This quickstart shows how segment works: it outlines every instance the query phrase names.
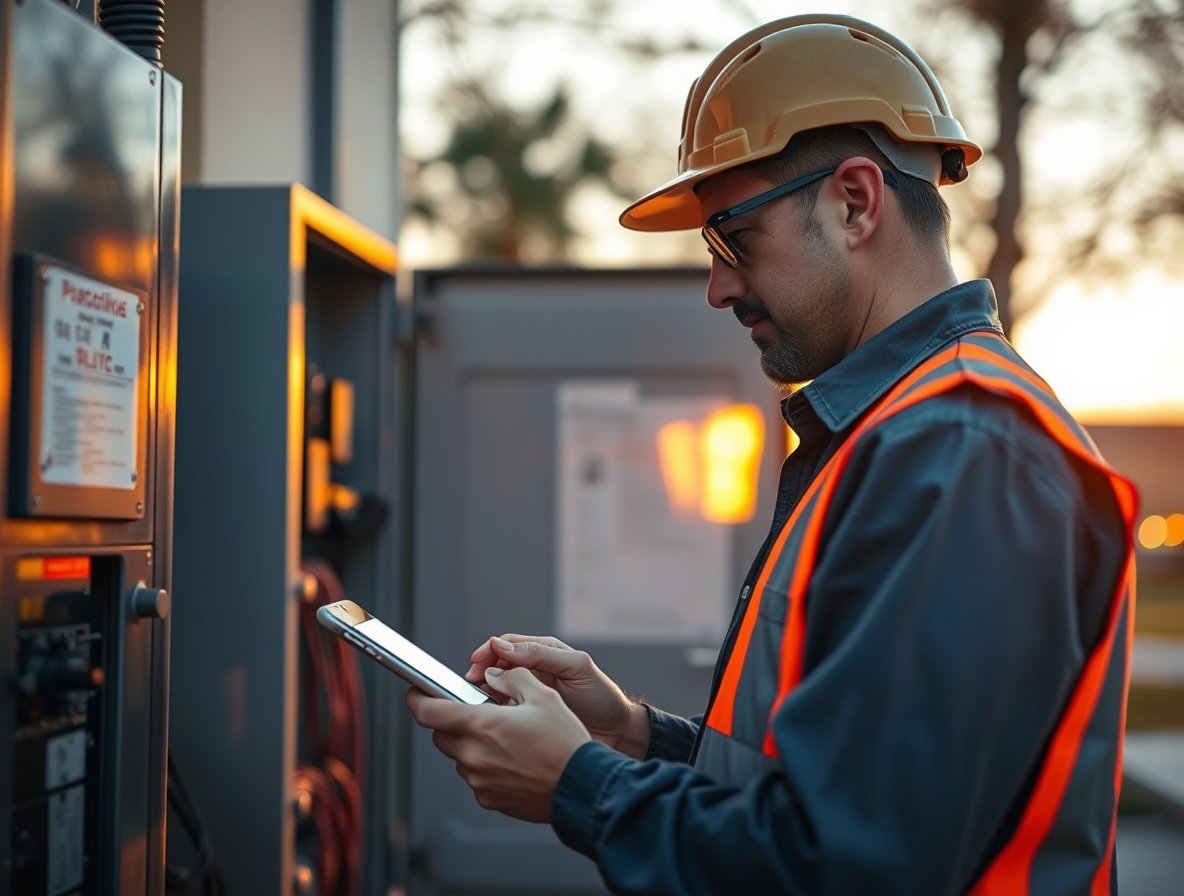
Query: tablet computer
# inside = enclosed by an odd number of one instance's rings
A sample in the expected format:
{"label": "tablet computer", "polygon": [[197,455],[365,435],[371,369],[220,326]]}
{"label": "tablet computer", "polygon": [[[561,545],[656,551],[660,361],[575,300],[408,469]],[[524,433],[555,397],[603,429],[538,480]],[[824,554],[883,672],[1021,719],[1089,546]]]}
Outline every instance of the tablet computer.
{"label": "tablet computer", "polygon": [[431,695],[473,705],[495,702],[490,696],[352,601],[344,600],[320,607],[317,612],[318,621],[352,646],[366,654],[416,687]]}

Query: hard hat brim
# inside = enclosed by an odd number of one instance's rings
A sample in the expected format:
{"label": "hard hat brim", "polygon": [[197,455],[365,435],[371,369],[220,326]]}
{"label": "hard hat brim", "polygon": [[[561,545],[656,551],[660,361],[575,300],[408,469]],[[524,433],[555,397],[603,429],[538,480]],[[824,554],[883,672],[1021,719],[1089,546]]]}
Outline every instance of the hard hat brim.
{"label": "hard hat brim", "polygon": [[700,202],[695,192],[696,186],[715,174],[734,169],[734,163],[726,163],[685,172],[652,191],[631,204],[621,214],[619,218],[621,226],[635,231],[656,232],[697,229],[703,225]]}

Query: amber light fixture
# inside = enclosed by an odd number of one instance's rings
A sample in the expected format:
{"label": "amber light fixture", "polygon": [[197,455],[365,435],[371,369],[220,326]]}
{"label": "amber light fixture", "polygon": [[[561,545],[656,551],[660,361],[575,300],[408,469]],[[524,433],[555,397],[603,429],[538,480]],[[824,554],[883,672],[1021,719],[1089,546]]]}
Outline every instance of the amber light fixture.
{"label": "amber light fixture", "polygon": [[764,445],[764,418],[760,408],[750,404],[735,404],[719,409],[698,422],[679,420],[664,425],[658,432],[658,446],[661,470],[671,508],[675,515],[686,518],[698,515],[710,522],[730,524],[748,522],[755,512],[760,460]]}
{"label": "amber light fixture", "polygon": [[1184,544],[1184,513],[1174,513],[1166,517],[1159,515],[1150,515],[1143,520],[1138,529],[1138,540],[1142,547],[1149,550],[1155,550],[1161,548],[1174,548]]}

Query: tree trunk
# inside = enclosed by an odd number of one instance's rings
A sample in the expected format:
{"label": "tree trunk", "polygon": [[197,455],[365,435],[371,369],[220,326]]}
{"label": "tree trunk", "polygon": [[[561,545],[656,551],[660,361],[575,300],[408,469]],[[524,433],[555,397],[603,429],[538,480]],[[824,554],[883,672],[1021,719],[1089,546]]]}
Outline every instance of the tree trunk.
{"label": "tree trunk", "polygon": [[1012,304],[1012,276],[1024,254],[1016,231],[1023,200],[1022,167],[1018,142],[1021,118],[1028,99],[1019,81],[1027,61],[1026,47],[1028,31],[1020,28],[1013,31],[1000,30],[1001,50],[995,85],[998,114],[999,135],[994,151],[1002,166],[1003,180],[991,225],[997,239],[996,246],[987,268],[987,276],[993,283],[998,299],[1001,322],[1005,333],[1010,334],[1014,318]]}

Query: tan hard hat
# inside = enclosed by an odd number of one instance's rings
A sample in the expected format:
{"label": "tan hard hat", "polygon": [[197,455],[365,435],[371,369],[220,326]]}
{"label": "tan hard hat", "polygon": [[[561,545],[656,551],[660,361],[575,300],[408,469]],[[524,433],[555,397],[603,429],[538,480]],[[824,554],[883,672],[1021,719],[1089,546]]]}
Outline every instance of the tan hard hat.
{"label": "tan hard hat", "polygon": [[[833,15],[803,15],[773,21],[741,36],[717,55],[691,87],[684,110],[677,177],[630,205],[620,216],[621,225],[634,230],[661,231],[697,228],[703,224],[694,187],[709,176],[782,152],[794,135],[809,129],[842,124],[866,124],[871,135],[886,132],[906,149],[913,145],[933,147],[934,165],[926,178],[943,185],[964,177],[964,168],[983,156],[980,147],[968,140],[960,123],[951,115],[946,98],[930,68],[911,48],[884,30],[856,18]],[[955,152],[942,162],[941,155],[951,150]]]}

